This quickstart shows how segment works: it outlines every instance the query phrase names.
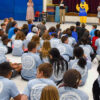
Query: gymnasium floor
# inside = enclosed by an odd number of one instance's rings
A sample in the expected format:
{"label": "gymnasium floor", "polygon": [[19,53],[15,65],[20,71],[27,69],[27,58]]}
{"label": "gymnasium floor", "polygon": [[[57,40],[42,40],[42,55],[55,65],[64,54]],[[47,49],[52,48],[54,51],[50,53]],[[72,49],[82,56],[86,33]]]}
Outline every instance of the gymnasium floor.
{"label": "gymnasium floor", "polygon": [[[92,95],[92,86],[94,81],[98,76],[98,74],[96,70],[97,68],[98,63],[96,62],[92,64],[92,66],[91,70],[89,70],[87,82],[86,82],[85,86],[84,86],[78,89],[82,90],[88,94],[89,98],[89,100],[93,100]],[[22,80],[20,76],[15,77],[14,79],[12,79],[16,84],[20,92],[22,93],[22,92],[26,86],[27,84],[27,82]],[[21,63],[21,58],[19,57],[15,57],[10,54],[8,54],[7,57],[8,58],[10,62],[14,62]],[[65,23],[67,24],[62,24],[61,27],[63,31],[65,29],[72,25],[75,25],[75,23]],[[52,22],[47,22],[46,27],[47,25],[47,30],[50,26],[54,26],[58,23]],[[20,27],[25,23],[27,22],[25,21],[18,21],[18,26]],[[92,28],[92,26],[88,24],[87,23],[86,28],[89,30],[93,29]],[[33,23],[36,24],[38,24],[38,22]],[[100,29],[100,26],[98,26],[98,29]],[[94,23],[97,19],[95,21],[95,17],[94,19]],[[3,22],[1,21],[0,21],[1,24]],[[92,19],[91,21],[93,21]]]}

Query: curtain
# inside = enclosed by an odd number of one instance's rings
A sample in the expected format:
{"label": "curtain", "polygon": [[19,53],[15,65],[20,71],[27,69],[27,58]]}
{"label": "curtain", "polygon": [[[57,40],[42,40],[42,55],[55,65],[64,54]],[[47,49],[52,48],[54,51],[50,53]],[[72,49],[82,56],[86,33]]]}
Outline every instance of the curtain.
{"label": "curtain", "polygon": [[[97,11],[97,8],[99,4],[100,0],[86,0],[86,1],[89,6],[89,13],[95,13],[96,15]],[[68,6],[68,11],[71,12],[77,12],[76,9],[76,4],[78,3],[79,4],[81,0],[64,0],[66,6]],[[60,4],[58,3],[62,0],[53,0],[53,4]]]}

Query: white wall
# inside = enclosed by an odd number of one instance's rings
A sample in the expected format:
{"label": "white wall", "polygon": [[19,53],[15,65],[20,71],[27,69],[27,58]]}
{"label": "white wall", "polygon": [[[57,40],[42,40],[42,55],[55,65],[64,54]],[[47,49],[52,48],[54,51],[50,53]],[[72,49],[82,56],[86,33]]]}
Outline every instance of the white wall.
{"label": "white wall", "polygon": [[52,4],[52,0],[43,0],[43,11],[46,12],[47,10],[47,4]]}

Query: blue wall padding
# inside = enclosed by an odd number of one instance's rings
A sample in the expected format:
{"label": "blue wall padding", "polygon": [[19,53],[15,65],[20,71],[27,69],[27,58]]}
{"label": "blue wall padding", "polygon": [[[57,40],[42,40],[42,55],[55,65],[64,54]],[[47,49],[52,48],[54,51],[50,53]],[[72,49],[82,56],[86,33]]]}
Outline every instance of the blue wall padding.
{"label": "blue wall padding", "polygon": [[[25,20],[26,19],[26,15],[27,5],[28,0],[0,0],[0,19],[3,19],[9,17],[7,18],[12,17],[17,20]],[[34,4],[34,8],[35,12],[38,11],[42,12],[43,8],[43,0],[33,0]]]}

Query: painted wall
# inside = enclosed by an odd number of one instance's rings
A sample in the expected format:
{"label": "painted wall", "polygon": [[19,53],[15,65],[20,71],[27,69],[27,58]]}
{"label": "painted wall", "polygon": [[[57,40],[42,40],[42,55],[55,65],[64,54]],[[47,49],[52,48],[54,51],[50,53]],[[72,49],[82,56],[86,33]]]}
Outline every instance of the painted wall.
{"label": "painted wall", "polygon": [[[27,4],[28,0],[0,0],[0,19],[2,19],[12,17],[17,20],[25,20],[26,18],[26,14]],[[34,4],[34,9],[35,11],[39,11],[42,12],[43,8],[43,0],[33,0]]]}

